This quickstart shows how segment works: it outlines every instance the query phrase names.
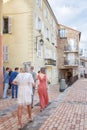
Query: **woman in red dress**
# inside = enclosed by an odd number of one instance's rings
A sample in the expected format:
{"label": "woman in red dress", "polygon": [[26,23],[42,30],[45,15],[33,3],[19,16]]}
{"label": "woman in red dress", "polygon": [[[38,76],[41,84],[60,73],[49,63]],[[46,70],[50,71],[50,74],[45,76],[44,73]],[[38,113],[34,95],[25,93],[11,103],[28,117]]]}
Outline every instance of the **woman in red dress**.
{"label": "woman in red dress", "polygon": [[37,78],[39,81],[38,87],[38,91],[40,102],[40,111],[41,111],[47,106],[49,101],[48,96],[47,83],[48,80],[46,74],[46,68],[41,68],[40,72],[37,77]]}

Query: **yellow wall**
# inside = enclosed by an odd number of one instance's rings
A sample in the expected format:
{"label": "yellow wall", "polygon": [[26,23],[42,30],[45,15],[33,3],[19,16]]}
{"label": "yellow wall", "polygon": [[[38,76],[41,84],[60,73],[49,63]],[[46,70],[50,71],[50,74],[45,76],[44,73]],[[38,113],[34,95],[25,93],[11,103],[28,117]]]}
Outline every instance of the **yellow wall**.
{"label": "yellow wall", "polygon": [[[49,12],[49,17],[48,21],[45,17],[45,13],[44,11],[49,7],[46,2],[45,0],[42,1],[42,8],[39,8],[37,5],[35,0],[13,0],[4,4],[4,9],[3,16],[11,16],[12,18],[12,33],[10,34],[4,34],[4,45],[8,45],[9,47],[9,59],[8,63],[4,63],[5,66],[11,66],[9,67],[14,68],[17,66],[22,67],[23,63],[31,61],[30,62],[32,63],[30,64],[35,66],[36,73],[40,67],[45,66],[44,60],[45,58],[45,50],[47,47],[51,49],[54,52],[56,52],[56,48],[52,44],[51,37],[49,41],[47,41],[45,35],[45,31],[42,33],[44,42],[44,44],[42,47],[43,56],[44,57],[40,58],[37,56],[36,45],[36,36],[40,35],[40,33],[36,30],[35,25],[36,19],[36,15],[40,16],[41,19],[44,23],[44,27],[48,27],[51,33],[53,33],[53,35],[58,36],[56,35],[57,29],[57,24],[55,19],[51,11],[48,8]],[[54,26],[52,26],[50,22],[51,20],[52,18],[54,22]],[[55,76],[57,77],[57,69],[56,72]],[[55,67],[52,67],[52,72],[53,70],[53,68],[54,68],[58,69]],[[55,29],[54,27],[55,25]],[[52,56],[51,58],[53,58]]]}
{"label": "yellow wall", "polygon": [[33,61],[32,60],[33,55],[32,50],[32,39],[33,41],[32,36],[33,38],[32,30],[33,32],[32,28],[33,24],[32,26],[32,8],[29,3],[29,7],[27,7],[27,3],[23,0],[22,1],[21,3],[21,0],[16,1],[18,0],[14,0],[9,2],[5,4],[4,3],[4,8],[3,15],[6,16],[11,16],[12,18],[12,33],[10,34],[4,34],[4,44],[9,46],[9,62],[4,65],[9,66],[11,66],[13,68],[16,66],[22,66],[23,62]]}

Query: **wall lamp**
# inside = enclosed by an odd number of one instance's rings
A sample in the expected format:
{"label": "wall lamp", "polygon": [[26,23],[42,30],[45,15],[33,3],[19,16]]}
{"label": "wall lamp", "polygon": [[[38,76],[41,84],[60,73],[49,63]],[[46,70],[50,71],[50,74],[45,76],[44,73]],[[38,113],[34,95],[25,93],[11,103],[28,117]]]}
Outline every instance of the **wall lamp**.
{"label": "wall lamp", "polygon": [[[42,47],[43,43],[44,45],[44,40],[42,38],[42,34],[37,36],[36,37],[36,50],[37,52],[37,47],[38,41]],[[39,37],[39,41],[38,39]]]}

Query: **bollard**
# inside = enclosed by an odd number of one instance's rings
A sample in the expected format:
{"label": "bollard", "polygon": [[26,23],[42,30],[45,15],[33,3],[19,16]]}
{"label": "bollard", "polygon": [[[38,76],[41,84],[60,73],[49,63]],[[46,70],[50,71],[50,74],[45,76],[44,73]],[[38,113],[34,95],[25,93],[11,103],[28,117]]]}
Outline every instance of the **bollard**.
{"label": "bollard", "polygon": [[59,91],[62,92],[65,90],[66,86],[66,84],[65,79],[61,79],[60,84],[60,86]]}

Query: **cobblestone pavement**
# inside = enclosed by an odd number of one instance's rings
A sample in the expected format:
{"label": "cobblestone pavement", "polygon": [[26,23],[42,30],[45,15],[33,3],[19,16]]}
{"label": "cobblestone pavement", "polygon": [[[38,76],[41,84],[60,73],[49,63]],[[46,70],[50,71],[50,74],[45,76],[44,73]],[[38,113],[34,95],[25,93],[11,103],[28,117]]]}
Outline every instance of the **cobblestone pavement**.
{"label": "cobblestone pavement", "polygon": [[[0,99],[0,130],[17,130],[17,106],[16,99],[11,99],[10,95],[8,99]],[[58,85],[54,85],[54,86],[49,87],[49,96],[50,102],[54,102],[52,101],[57,98],[59,94],[60,94]],[[40,113],[39,108],[38,102],[39,102],[37,91],[36,89],[34,104],[34,108],[32,109],[33,115],[33,117],[35,117]],[[26,108],[26,106],[23,110],[23,115],[22,119],[23,125],[24,127],[28,122],[28,116]]]}
{"label": "cobblestone pavement", "polygon": [[81,79],[76,82],[70,87],[68,88],[61,94],[52,102],[51,103],[44,111],[38,114],[35,118],[33,123],[29,123],[22,129],[25,130],[87,130],[87,79]]}
{"label": "cobblestone pavement", "polygon": [[[31,123],[28,122],[28,116],[26,112],[26,108],[24,108],[23,113],[23,117],[22,121],[24,126],[22,130],[87,130],[87,79],[81,79],[76,82],[70,87],[67,88],[64,92],[60,93],[59,92],[58,84],[52,87],[50,87],[49,91],[50,103],[46,109],[40,113],[38,103],[38,97],[36,92],[35,98],[35,102],[34,100],[35,105],[33,109],[33,111],[34,121]],[[16,100],[14,99],[9,99],[5,100],[1,100],[0,103],[0,130],[17,130],[17,107]]]}

